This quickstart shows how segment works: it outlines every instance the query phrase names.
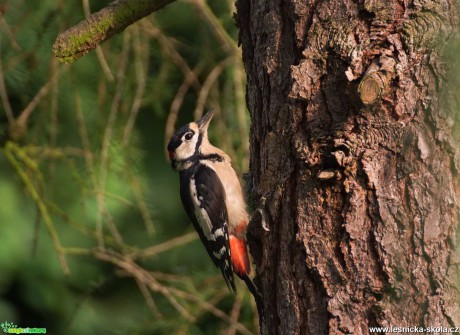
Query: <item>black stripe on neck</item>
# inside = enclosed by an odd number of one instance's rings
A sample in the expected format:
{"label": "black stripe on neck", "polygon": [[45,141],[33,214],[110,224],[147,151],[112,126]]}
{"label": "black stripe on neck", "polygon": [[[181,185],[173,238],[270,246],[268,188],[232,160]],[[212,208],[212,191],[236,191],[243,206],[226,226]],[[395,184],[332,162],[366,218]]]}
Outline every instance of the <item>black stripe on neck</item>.
{"label": "black stripe on neck", "polygon": [[194,155],[191,157],[195,156],[199,156],[200,154],[199,149],[202,143],[203,135],[200,131],[198,138],[195,149]]}
{"label": "black stripe on neck", "polygon": [[224,161],[224,158],[218,154],[210,154],[208,155],[200,155],[199,158],[201,160],[208,160],[222,162]]}
{"label": "black stripe on neck", "polygon": [[216,162],[223,162],[225,158],[218,154],[213,154],[203,155],[200,153],[198,153],[186,159],[178,161],[175,161],[174,165],[175,164],[185,164],[190,163],[190,166],[186,169],[189,169],[197,165],[200,161],[205,160],[207,160]]}

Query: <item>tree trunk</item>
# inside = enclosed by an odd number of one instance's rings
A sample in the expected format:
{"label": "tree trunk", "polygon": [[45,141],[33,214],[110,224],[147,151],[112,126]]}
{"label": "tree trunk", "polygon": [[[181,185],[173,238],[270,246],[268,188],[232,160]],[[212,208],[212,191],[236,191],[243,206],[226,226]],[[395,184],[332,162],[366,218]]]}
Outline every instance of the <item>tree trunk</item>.
{"label": "tree trunk", "polygon": [[367,334],[372,326],[460,327],[460,311],[455,293],[459,277],[459,258],[455,251],[457,241],[459,157],[453,139],[453,111],[444,101],[448,95],[445,80],[446,65],[440,58],[443,43],[452,35],[457,24],[457,11],[455,0],[384,1],[238,0],[236,17],[247,75],[247,102],[251,117],[251,166],[250,194],[256,201],[266,197],[264,206],[267,231],[261,225],[261,215],[256,215],[251,225],[248,240],[257,268],[256,282],[259,286],[265,303],[261,326],[261,334]]}

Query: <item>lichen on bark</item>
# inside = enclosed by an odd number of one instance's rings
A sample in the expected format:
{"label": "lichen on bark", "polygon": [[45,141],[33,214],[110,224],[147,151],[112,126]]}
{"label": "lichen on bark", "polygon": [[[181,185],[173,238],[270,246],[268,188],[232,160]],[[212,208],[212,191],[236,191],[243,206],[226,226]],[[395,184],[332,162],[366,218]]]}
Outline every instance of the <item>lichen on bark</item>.
{"label": "lichen on bark", "polygon": [[176,0],[141,0],[137,1],[125,0],[116,0],[105,7],[69,29],[58,36],[53,46],[53,53],[62,63],[71,63],[78,59],[97,47],[98,45],[112,36],[120,32],[133,23],[172,2]]}

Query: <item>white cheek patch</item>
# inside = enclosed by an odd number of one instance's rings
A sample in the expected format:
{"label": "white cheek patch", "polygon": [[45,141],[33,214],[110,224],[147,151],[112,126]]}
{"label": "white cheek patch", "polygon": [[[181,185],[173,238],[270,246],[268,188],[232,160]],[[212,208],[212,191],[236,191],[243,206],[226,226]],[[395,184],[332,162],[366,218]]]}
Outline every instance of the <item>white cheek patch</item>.
{"label": "white cheek patch", "polygon": [[175,150],[177,160],[183,160],[188,158],[192,156],[195,152],[197,140],[198,137],[195,133],[195,136],[189,141],[183,141],[179,147]]}

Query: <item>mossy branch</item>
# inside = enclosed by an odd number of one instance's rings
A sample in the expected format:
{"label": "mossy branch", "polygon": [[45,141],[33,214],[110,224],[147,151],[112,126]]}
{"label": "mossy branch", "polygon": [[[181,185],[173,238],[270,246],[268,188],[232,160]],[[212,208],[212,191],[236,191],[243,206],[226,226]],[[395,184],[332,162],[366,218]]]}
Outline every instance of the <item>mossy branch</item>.
{"label": "mossy branch", "polygon": [[162,8],[175,0],[116,0],[97,12],[92,14],[86,19],[62,33],[57,37],[53,47],[53,53],[62,63],[71,63],[93,50],[101,43],[116,34],[122,31],[128,26],[153,12]]}

